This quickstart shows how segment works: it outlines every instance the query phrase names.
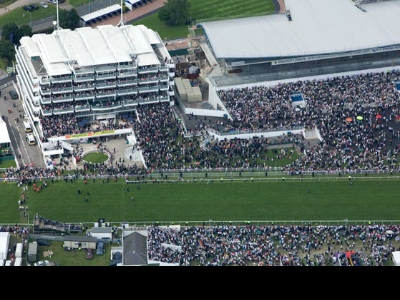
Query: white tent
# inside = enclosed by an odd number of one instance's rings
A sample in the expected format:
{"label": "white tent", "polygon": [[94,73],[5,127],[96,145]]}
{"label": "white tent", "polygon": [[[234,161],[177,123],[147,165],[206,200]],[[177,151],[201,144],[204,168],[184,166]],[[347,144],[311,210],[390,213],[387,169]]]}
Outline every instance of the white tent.
{"label": "white tent", "polygon": [[400,251],[396,251],[392,252],[392,259],[395,266],[400,266]]}
{"label": "white tent", "polygon": [[5,260],[7,259],[9,244],[10,237],[10,233],[8,232],[0,232],[0,259],[4,259]]}
{"label": "white tent", "polygon": [[0,144],[11,143],[6,123],[4,122],[2,118],[0,118]]}

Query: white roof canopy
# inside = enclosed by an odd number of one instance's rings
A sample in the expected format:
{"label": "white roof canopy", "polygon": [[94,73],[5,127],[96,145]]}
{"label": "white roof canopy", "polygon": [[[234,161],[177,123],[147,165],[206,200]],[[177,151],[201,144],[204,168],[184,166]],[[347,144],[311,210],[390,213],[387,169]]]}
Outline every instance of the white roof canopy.
{"label": "white roof canopy", "polygon": [[11,143],[6,123],[4,122],[2,118],[0,118],[0,144]]}
{"label": "white roof canopy", "polygon": [[78,28],[74,31],[67,29],[61,29],[50,34],[35,34],[31,38],[25,37],[21,39],[21,47],[25,47],[29,57],[40,56],[44,66],[50,76],[70,74],[72,66],[85,67],[109,64],[114,64],[132,61],[132,57],[137,56],[140,66],[160,64],[159,60],[153,49],[152,44],[158,44],[163,43],[158,34],[142,25],[135,26],[131,25],[118,26],[108,25],[102,25],[95,28],[87,27]]}
{"label": "white roof canopy", "polygon": [[398,32],[400,25],[400,1],[396,0],[365,4],[362,11],[350,0],[285,0],[286,9],[290,11],[293,21],[289,21],[285,14],[279,14],[255,17],[199,23],[204,29],[217,58],[229,58],[236,59],[316,55],[329,53],[344,52],[400,44],[400,36]]}

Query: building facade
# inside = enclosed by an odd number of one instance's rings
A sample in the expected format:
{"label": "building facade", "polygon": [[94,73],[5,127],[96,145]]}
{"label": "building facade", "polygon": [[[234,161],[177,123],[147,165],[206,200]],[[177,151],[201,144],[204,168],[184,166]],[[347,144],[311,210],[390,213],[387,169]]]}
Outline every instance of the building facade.
{"label": "building facade", "polygon": [[42,149],[44,157],[61,154],[71,141],[84,138],[128,134],[132,133],[132,127],[128,124],[135,119],[136,106],[162,102],[168,102],[173,106],[175,66],[162,40],[156,32],[142,25],[124,25],[120,26],[104,25],[95,28],[85,27],[72,31],[68,29],[57,29],[51,34],[36,34],[31,37],[23,37],[16,51],[16,62],[17,82],[26,117],[33,125],[33,131],[37,138],[38,144]]}

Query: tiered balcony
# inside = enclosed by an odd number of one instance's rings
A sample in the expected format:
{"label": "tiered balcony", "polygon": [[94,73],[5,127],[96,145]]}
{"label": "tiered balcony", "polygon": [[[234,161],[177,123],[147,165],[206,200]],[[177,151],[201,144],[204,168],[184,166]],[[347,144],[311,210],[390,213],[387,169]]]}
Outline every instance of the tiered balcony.
{"label": "tiered balcony", "polygon": [[124,96],[128,95],[137,94],[137,88],[119,88],[121,89],[117,90],[117,95],[120,96]]}
{"label": "tiered balcony", "polygon": [[68,86],[70,87],[59,87],[55,88],[53,87],[52,86],[51,91],[54,95],[59,94],[72,93],[73,91],[73,90],[72,86]]}
{"label": "tiered balcony", "polygon": [[115,72],[112,72],[108,73],[97,73],[95,77],[97,81],[98,80],[114,79],[116,78],[116,74],[118,73]]}
{"label": "tiered balcony", "polygon": [[68,102],[73,101],[73,94],[71,93],[72,94],[68,94],[61,96],[62,95],[58,96],[53,96],[52,99],[53,103],[55,103]]}
{"label": "tiered balcony", "polygon": [[76,94],[75,92],[74,98],[76,101],[87,100],[94,100],[95,98],[95,93],[93,92],[77,92]]}
{"label": "tiered balcony", "polygon": [[117,82],[117,86],[119,87],[128,86],[136,85],[138,84],[138,80],[136,79],[122,79],[124,80],[120,80]]}
{"label": "tiered balcony", "polygon": [[94,81],[95,77],[94,74],[80,74],[79,76],[77,73],[74,79],[75,84],[76,83],[79,82],[83,82]]}
{"label": "tiered balcony", "polygon": [[116,90],[108,91],[98,90],[100,91],[96,91],[95,97],[97,98],[95,99],[101,99],[105,100],[103,99],[113,96],[115,97],[116,95]]}
{"label": "tiered balcony", "polygon": [[62,83],[71,82],[72,80],[72,76],[70,75],[64,75],[60,76],[56,76],[50,77],[51,84],[52,83]]}
{"label": "tiered balcony", "polygon": [[155,66],[153,67],[139,67],[138,70],[138,74],[141,74],[154,73],[158,72],[160,68],[160,66]]}
{"label": "tiered balcony", "polygon": [[117,73],[117,77],[121,79],[122,78],[133,77],[137,77],[137,70],[135,69],[133,70],[121,70],[118,72]]}
{"label": "tiered balcony", "polygon": [[52,98],[50,97],[42,97],[40,101],[41,104],[51,104],[52,102]]}
{"label": "tiered balcony", "polygon": [[80,84],[78,85],[74,85],[73,88],[75,92],[86,91],[93,91],[95,89],[95,85],[91,84]]}
{"label": "tiered balcony", "polygon": [[72,105],[71,107],[65,108],[53,108],[53,113],[54,115],[63,114],[70,113],[74,113],[74,108]]}
{"label": "tiered balcony", "polygon": [[50,88],[49,88],[45,86],[40,86],[40,92],[42,96],[49,96],[51,95],[51,91]]}
{"label": "tiered balcony", "polygon": [[116,81],[110,82],[105,81],[103,82],[96,82],[96,89],[101,88],[116,88]]}

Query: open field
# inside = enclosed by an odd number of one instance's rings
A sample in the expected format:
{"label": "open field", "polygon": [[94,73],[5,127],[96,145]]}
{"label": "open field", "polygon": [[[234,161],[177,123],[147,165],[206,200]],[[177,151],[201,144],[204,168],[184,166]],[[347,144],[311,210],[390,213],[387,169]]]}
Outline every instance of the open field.
{"label": "open field", "polygon": [[[369,220],[395,222],[400,219],[400,209],[398,196],[400,192],[399,177],[394,175],[376,179],[360,177],[354,178],[351,186],[347,178],[307,178],[301,181],[299,177],[295,178],[273,178],[235,179],[231,181],[227,175],[224,180],[216,179],[208,181],[204,178],[197,177],[196,182],[190,177],[181,182],[173,182],[154,183],[150,180],[140,184],[126,184],[124,179],[111,179],[108,183],[98,179],[94,182],[90,179],[86,186],[81,178],[72,182],[63,180],[51,182],[38,193],[29,187],[26,204],[29,208],[30,224],[36,212],[44,218],[65,222],[93,223],[100,218],[105,218],[107,222],[153,223],[160,222],[169,223],[214,221],[218,222],[259,221],[340,222],[345,219],[362,222]],[[17,205],[22,189],[17,187],[16,183],[7,182],[0,184],[2,199],[0,203],[0,219],[3,224],[27,223],[27,217],[22,217]],[[89,202],[83,200],[88,196]],[[81,189],[81,195],[76,191]]]}

